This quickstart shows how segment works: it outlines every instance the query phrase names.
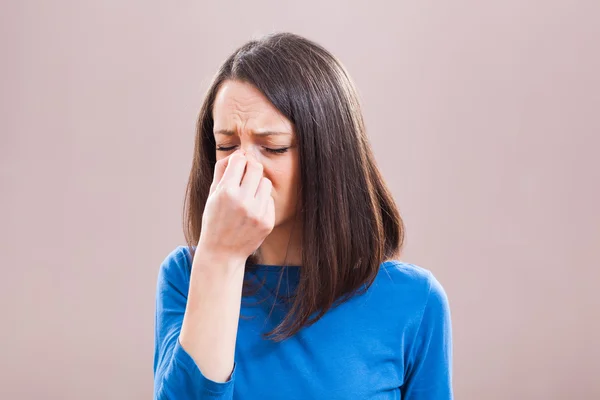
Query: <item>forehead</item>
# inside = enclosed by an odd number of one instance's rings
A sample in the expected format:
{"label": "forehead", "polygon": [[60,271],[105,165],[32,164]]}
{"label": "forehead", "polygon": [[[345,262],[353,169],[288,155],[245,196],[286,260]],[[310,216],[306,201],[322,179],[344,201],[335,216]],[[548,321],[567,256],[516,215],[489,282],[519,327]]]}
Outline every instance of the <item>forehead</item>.
{"label": "forehead", "polygon": [[292,130],[292,125],[290,121],[282,115],[272,103],[256,88],[253,85],[243,82],[228,80],[223,83],[217,92],[212,110],[215,130],[226,129],[230,130],[239,129],[240,125],[247,129]]}

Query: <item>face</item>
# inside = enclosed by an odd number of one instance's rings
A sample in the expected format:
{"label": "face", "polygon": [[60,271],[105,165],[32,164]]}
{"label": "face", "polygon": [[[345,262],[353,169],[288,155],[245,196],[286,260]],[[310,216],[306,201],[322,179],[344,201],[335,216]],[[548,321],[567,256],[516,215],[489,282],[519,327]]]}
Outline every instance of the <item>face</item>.
{"label": "face", "polygon": [[298,154],[293,124],[275,108],[261,92],[253,86],[243,82],[228,80],[223,83],[217,93],[213,106],[214,134],[216,145],[216,159],[221,160],[240,148],[248,153],[252,153],[263,166],[264,176],[270,179],[273,185],[272,195],[275,207],[275,227],[279,226],[293,219],[296,213],[299,172]]}

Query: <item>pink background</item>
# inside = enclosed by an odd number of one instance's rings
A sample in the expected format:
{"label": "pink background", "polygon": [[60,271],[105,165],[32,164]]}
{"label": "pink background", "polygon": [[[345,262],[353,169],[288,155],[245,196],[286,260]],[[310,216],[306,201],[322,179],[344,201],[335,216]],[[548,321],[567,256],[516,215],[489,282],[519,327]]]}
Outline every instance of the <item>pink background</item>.
{"label": "pink background", "polygon": [[289,30],[314,39],[335,53],[345,64],[359,87],[371,140],[381,168],[399,204],[409,231],[404,259],[432,270],[448,291],[454,324],[454,378],[456,399],[600,399],[600,298],[597,292],[600,277],[600,1],[422,1],[382,2],[305,0],[300,2],[102,1],[3,1],[0,12],[0,264],[1,268],[0,399],[151,399],[155,283],[160,261],[181,242],[181,206],[192,154],[195,118],[208,82],[226,55],[249,38],[276,30]]}

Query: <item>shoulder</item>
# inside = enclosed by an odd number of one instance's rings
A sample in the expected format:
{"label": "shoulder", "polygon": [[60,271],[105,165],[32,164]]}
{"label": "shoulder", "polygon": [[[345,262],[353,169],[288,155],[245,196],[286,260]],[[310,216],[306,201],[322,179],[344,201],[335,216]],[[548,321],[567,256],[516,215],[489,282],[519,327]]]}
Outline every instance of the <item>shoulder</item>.
{"label": "shoulder", "polygon": [[431,271],[420,266],[413,264],[397,260],[389,260],[382,263],[378,274],[376,280],[379,285],[383,285],[388,287],[392,290],[399,290],[408,291],[415,294],[419,294],[426,297],[430,290],[439,284]]}
{"label": "shoulder", "polygon": [[158,282],[159,288],[172,285],[179,286],[188,286],[191,272],[191,254],[189,248],[186,246],[178,246],[165,257],[160,265],[158,276]]}
{"label": "shoulder", "polygon": [[397,260],[390,260],[381,264],[379,272],[373,285],[373,289],[381,294],[391,306],[401,308],[404,314],[412,320],[418,321],[426,314],[441,317],[449,313],[448,298],[442,285],[430,270],[417,265]]}

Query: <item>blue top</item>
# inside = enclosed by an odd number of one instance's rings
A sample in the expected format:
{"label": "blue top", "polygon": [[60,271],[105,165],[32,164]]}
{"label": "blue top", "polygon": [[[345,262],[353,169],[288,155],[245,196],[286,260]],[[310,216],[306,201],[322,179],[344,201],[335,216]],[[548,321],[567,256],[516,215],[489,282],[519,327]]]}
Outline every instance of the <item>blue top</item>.
{"label": "blue top", "polygon": [[[399,261],[384,261],[373,284],[366,293],[354,297],[328,312],[314,325],[304,328],[291,338],[278,343],[265,339],[260,335],[276,326],[286,312],[282,307],[273,307],[274,292],[283,267],[262,265],[245,273],[250,279],[254,275],[261,281],[265,278],[265,286],[252,297],[243,297],[235,353],[234,369],[230,379],[224,383],[213,382],[204,376],[188,353],[181,347],[178,338],[185,310],[191,269],[191,256],[186,246],[180,246],[168,255],[160,269],[157,286],[154,368],[154,398],[175,400],[202,399],[284,400],[301,399],[364,399],[445,400],[453,398],[451,384],[452,348],[450,312],[447,297],[441,285],[428,270]],[[300,267],[285,267],[279,294],[291,293],[297,283]]]}

